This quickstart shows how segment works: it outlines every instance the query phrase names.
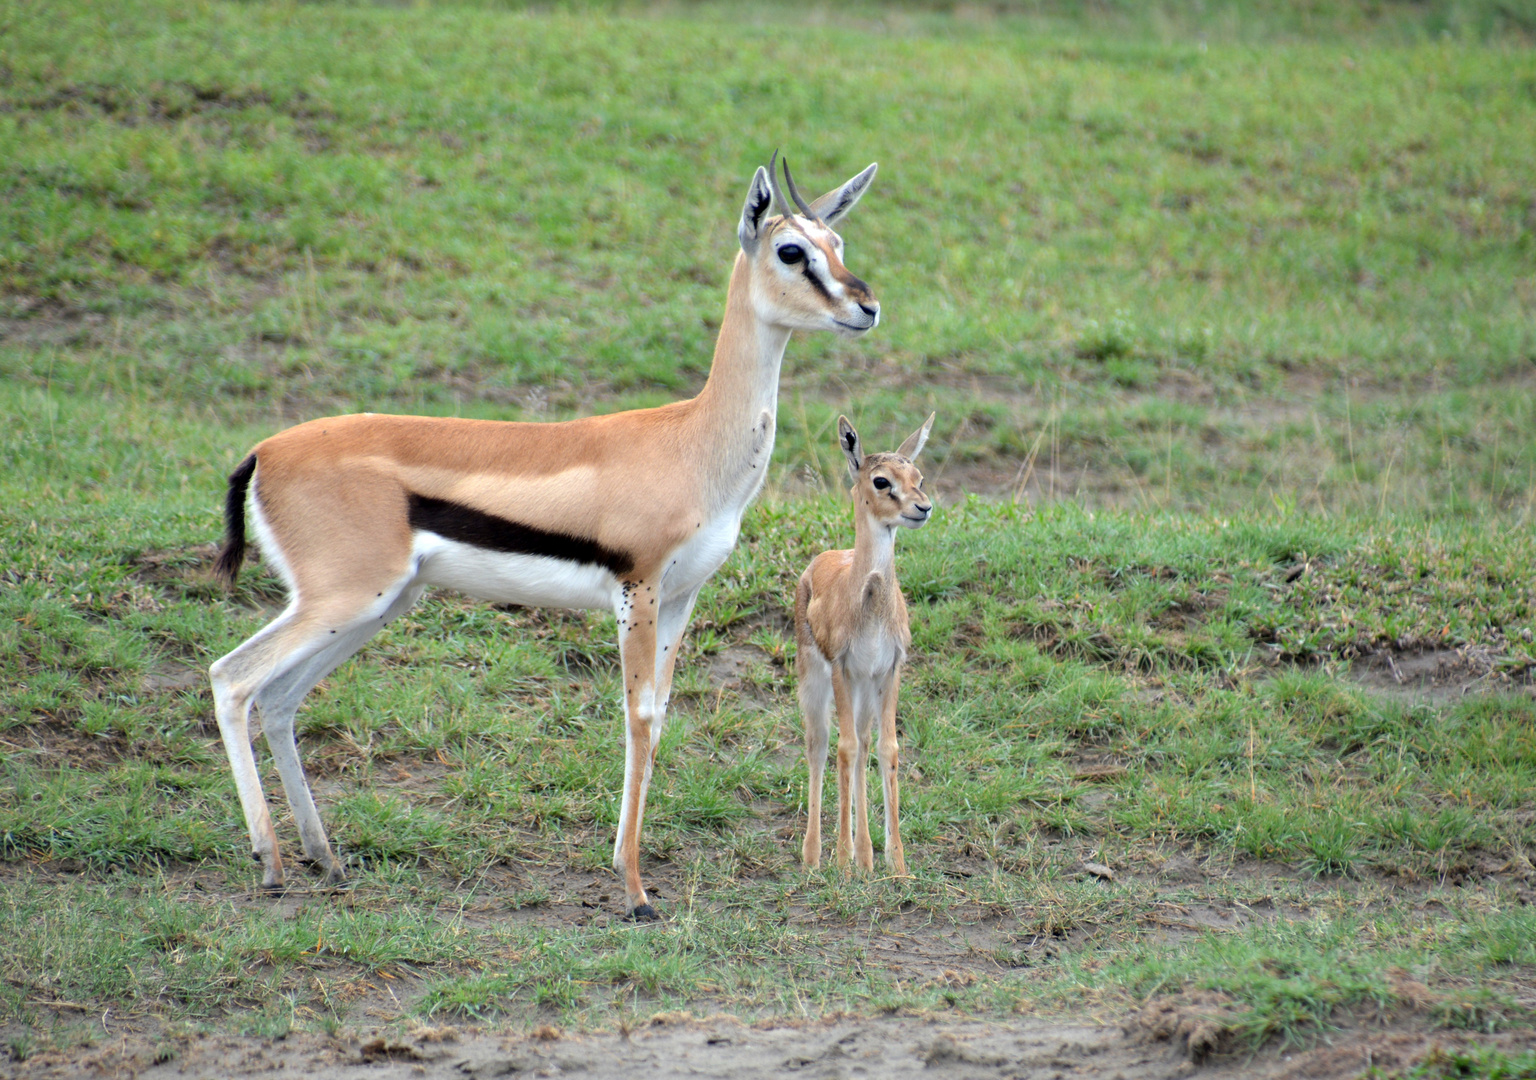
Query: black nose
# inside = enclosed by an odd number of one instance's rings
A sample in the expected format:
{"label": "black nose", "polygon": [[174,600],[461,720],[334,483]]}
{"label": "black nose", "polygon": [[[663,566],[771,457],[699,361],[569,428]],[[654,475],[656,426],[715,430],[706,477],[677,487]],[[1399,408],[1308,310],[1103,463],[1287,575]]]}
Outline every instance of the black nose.
{"label": "black nose", "polygon": [[932,508],[931,504],[927,506],[918,506],[914,508],[925,516],[931,513]]}
{"label": "black nose", "polygon": [[877,304],[873,305],[860,302],[857,306],[867,315],[873,317],[877,315],[879,309]]}

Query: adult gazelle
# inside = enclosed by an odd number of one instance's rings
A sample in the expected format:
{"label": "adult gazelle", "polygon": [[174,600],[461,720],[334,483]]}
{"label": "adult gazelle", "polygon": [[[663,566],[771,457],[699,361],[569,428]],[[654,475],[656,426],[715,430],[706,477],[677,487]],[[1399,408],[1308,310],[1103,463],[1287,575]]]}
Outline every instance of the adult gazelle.
{"label": "adult gazelle", "polygon": [[626,722],[624,783],[613,865],[625,884],[628,915],[654,919],[639,873],[639,839],[648,784],[664,722],[678,647],[702,585],[724,562],[736,542],[743,513],[764,482],[775,434],[777,388],[783,351],[793,330],[825,330],[856,337],[875,327],[880,311],[870,288],[845,268],[836,224],[857,202],[875,175],[875,164],[808,205],[800,196],[786,165],[784,177],[798,214],[785,202],[772,164],[755,172],[739,222],[739,242],[710,373],[697,397],[653,408],[547,424],[365,414],[313,419],[258,443],[230,477],[225,510],[227,533],[217,570],[232,582],[244,558],[247,503],[261,550],[289,588],[290,603],[278,617],[210,667],[216,714],[266,889],[283,887],[284,867],[252,751],[247,718],[254,703],[299,829],[304,854],[332,883],[344,878],[308,788],[294,737],[295,711],[310,689],[433,585],[497,602],[570,608],[609,608],[616,615]]}

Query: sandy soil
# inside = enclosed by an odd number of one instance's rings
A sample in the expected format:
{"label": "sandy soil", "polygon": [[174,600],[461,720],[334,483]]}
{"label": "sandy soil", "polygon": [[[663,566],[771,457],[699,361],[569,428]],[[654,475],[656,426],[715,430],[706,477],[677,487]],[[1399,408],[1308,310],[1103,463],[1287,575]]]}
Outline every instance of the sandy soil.
{"label": "sandy soil", "polygon": [[[1359,1076],[1375,1067],[1387,1076],[1425,1055],[1434,1044],[1450,1051],[1478,1036],[1377,1028],[1339,1032],[1330,1044],[1303,1051],[1274,1049],[1255,1054],[1198,1054],[1199,1024],[1187,1003],[1165,1000],[1116,1024],[1025,1019],[1002,1023],[907,1017],[745,1024],[731,1017],[664,1017],[633,1031],[570,1035],[548,1026],[520,1035],[443,1027],[393,1034],[380,1030],[338,1035],[296,1034],[280,1039],[218,1035],[167,1037],[124,1032],[88,1050],[37,1056],[22,1064],[0,1065],[0,1076],[46,1080],[68,1077],[175,1078],[378,1078],[553,1077],[571,1075],[598,1080],[641,1074],[649,1078],[793,1076],[829,1080],[858,1077],[934,1077],[1009,1080],[1161,1080],[1165,1078],[1311,1078],[1321,1080]],[[1536,1031],[1480,1038],[1510,1052],[1529,1045]],[[1202,1064],[1190,1060],[1192,1043]]]}

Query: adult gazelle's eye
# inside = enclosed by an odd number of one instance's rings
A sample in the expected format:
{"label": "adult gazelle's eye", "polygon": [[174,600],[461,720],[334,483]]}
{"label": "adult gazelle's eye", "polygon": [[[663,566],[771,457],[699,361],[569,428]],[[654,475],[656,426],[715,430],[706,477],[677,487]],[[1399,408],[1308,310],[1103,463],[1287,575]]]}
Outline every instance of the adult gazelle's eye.
{"label": "adult gazelle's eye", "polygon": [[789,244],[779,248],[777,253],[780,260],[789,266],[803,261],[805,256],[804,250],[799,245]]}
{"label": "adult gazelle's eye", "polygon": [[875,477],[872,482],[875,488],[882,491],[887,489],[891,486],[889,481],[883,477]]}

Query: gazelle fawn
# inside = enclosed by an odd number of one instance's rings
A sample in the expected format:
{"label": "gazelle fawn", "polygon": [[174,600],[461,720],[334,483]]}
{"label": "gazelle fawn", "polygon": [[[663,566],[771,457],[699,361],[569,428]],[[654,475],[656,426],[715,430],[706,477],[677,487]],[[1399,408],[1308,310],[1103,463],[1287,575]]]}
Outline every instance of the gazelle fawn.
{"label": "gazelle fawn", "polygon": [[[845,268],[836,224],[858,201],[876,173],[874,164],[807,206],[786,166],[784,178],[799,214],[785,202],[772,164],[754,174],[737,227],[739,241],[709,378],[695,398],[652,408],[548,424],[365,414],[312,420],[260,442],[231,475],[225,504],[226,540],[217,569],[232,581],[244,558],[247,499],[261,549],[288,586],[290,605],[273,621],[210,667],[216,713],[265,888],[283,887],[284,866],[252,751],[248,715],[256,707],[309,860],[333,883],[344,878],[312,799],[294,738],[295,710],[316,684],[434,585],[507,604],[609,609],[616,613],[625,718],[625,769],[612,866],[624,882],[629,916],[654,918],[639,872],[641,820],[666,712],[678,648],[701,587],[734,548],[744,511],[763,484],[774,442],[779,374],[785,346],[794,330],[825,330],[856,337],[875,327],[880,310],[869,287]],[[656,239],[671,245],[689,243],[686,233]]]}
{"label": "gazelle fawn", "polygon": [[894,547],[897,528],[921,528],[931,517],[932,501],[922,490],[922,474],[913,462],[929,437],[933,415],[893,453],[864,454],[856,431],[846,417],[839,417],[838,436],[854,485],[855,547],[851,550],[826,551],[816,557],[799,579],[796,598],[797,675],[809,770],[808,824],[801,854],[807,868],[819,867],[821,794],[833,708],[837,715],[838,864],[845,867],[851,858],[865,870],[874,867],[867,808],[867,770],[871,730],[879,719],[878,759],[883,787],[886,865],[897,875],[907,874],[898,823],[899,799],[896,711],[900,674],[910,643],[908,612],[895,572]]}

